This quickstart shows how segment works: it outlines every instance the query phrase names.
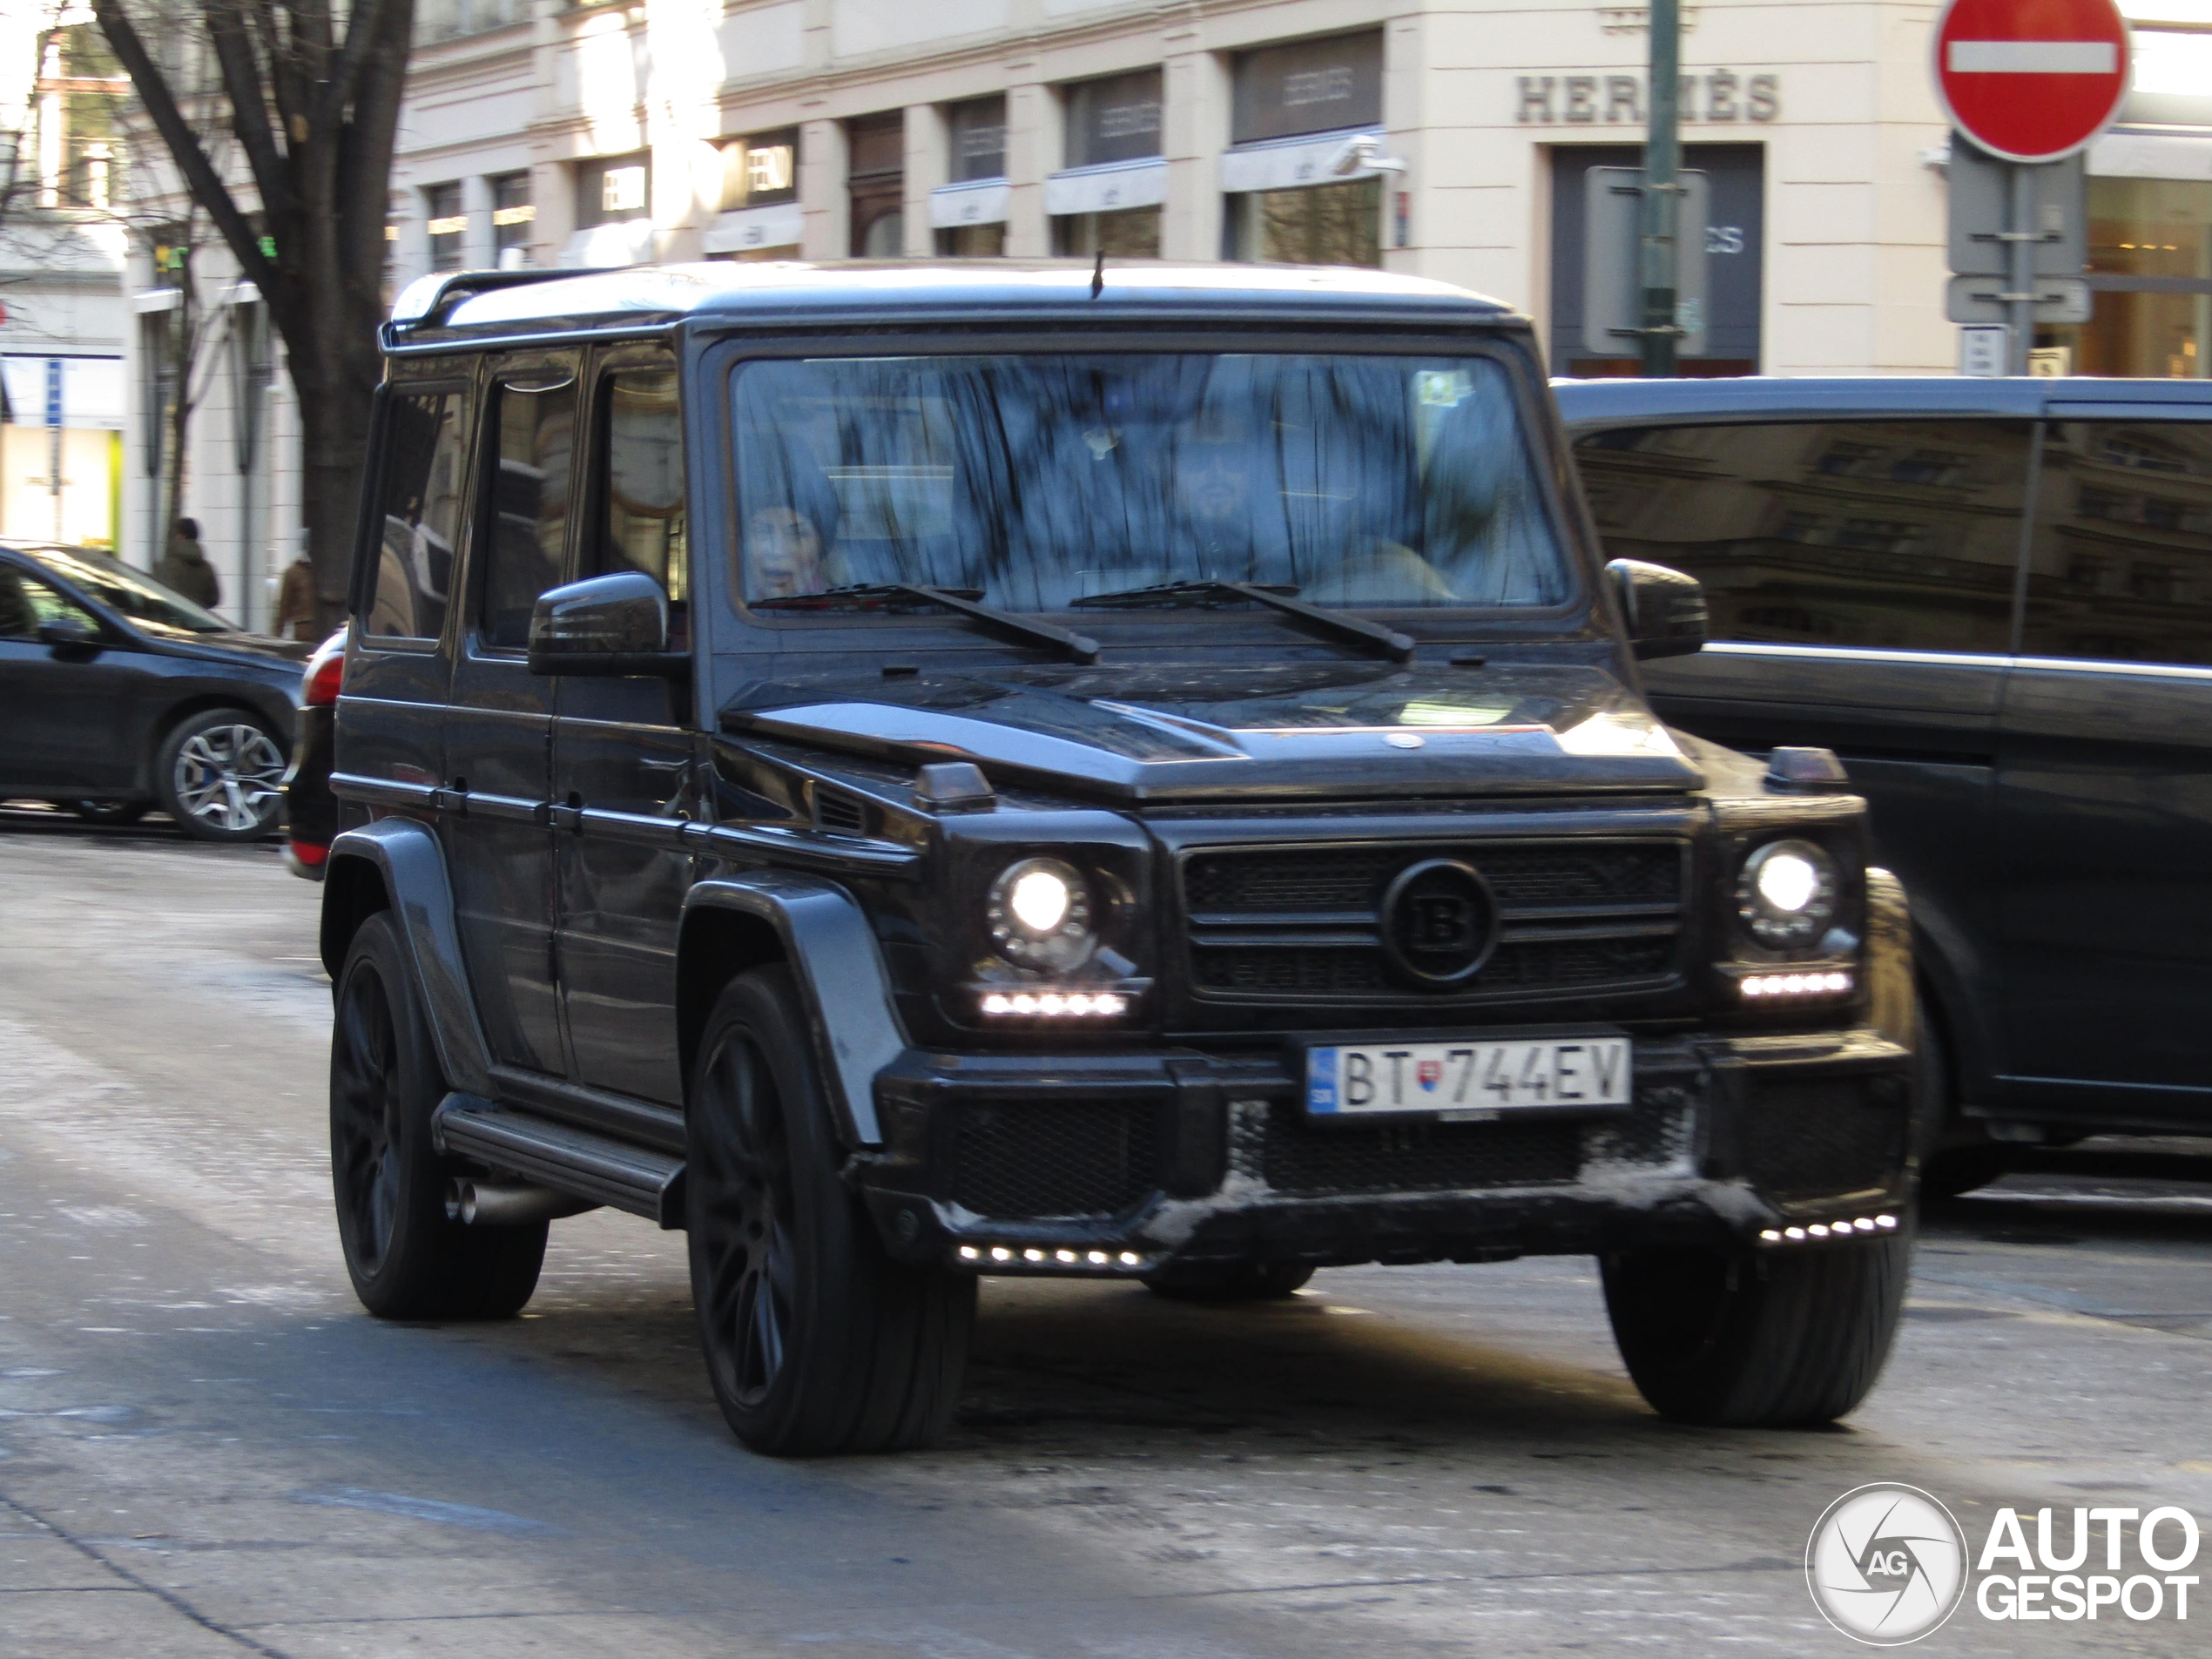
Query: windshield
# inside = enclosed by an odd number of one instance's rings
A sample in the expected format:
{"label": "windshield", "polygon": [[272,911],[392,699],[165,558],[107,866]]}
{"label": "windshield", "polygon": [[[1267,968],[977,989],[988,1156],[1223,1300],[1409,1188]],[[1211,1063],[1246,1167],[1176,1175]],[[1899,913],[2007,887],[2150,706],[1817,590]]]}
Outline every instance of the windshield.
{"label": "windshield", "polygon": [[1174,581],[1268,583],[1313,604],[1358,607],[1548,607],[1567,599],[1569,579],[1530,464],[1507,372],[1488,358],[1208,354],[1049,354],[756,361],[735,377],[741,526],[735,587],[750,603],[893,582],[965,590],[1004,610],[1056,611],[1083,599]]}
{"label": "windshield", "polygon": [[229,632],[229,625],[212,614],[123,563],[108,558],[90,558],[57,551],[42,550],[37,556],[41,562],[103,604],[135,622],[191,632]]}

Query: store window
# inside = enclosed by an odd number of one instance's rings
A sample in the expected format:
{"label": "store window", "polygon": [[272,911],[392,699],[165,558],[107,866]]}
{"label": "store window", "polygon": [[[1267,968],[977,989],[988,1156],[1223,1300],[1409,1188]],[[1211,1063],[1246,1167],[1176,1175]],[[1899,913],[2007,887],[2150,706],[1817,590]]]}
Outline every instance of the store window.
{"label": "store window", "polygon": [[2008,651],[2030,427],[2014,421],[1804,422],[1629,428],[1593,435],[1576,445],[1577,463],[1608,556],[1661,563],[1696,577],[1706,590],[1713,640],[2001,654]]}
{"label": "store window", "polygon": [[[954,104],[947,110],[949,183],[954,187],[984,185],[1005,179],[1006,101],[1001,95]],[[936,233],[937,252],[946,256],[997,257],[1005,253],[1005,232],[1002,206],[997,208],[1001,216],[995,222],[967,222],[939,226]],[[947,195],[973,199],[974,212],[989,211],[982,205],[992,199],[993,192],[972,189],[948,191]]]}
{"label": "store window", "polygon": [[536,214],[530,174],[524,171],[496,176],[491,179],[493,241],[496,262],[501,268],[518,268],[527,265]]}
{"label": "store window", "polygon": [[793,126],[724,140],[719,146],[723,166],[719,217],[706,229],[702,240],[709,257],[744,262],[797,258],[804,220],[799,204],[799,132]]}
{"label": "store window", "polygon": [[[1708,310],[1703,352],[1679,359],[1680,373],[1691,377],[1757,374],[1761,354],[1764,145],[1693,144],[1683,146],[1683,165],[1708,174],[1709,217],[1705,234]],[[1583,340],[1584,199],[1588,173],[1593,167],[1641,167],[1642,157],[1639,146],[1560,146],[1553,153],[1552,260],[1550,357],[1553,374],[1583,377],[1634,376],[1641,373],[1640,354],[1634,340],[1623,340],[1619,356],[1592,357]]]}
{"label": "store window", "polygon": [[1352,135],[1380,127],[1382,37],[1379,30],[1260,49],[1240,56],[1235,64],[1231,152],[1224,171],[1229,193],[1228,239],[1232,258],[1271,262],[1380,265],[1384,183],[1379,177],[1341,179],[1332,170],[1333,155]]}
{"label": "store window", "polygon": [[439,272],[458,270],[463,266],[467,219],[462,205],[462,186],[456,181],[431,186],[423,191],[431,268]]}
{"label": "store window", "polygon": [[2037,346],[2054,356],[2045,359],[2062,373],[2165,378],[2208,378],[2208,354],[2212,354],[2212,183],[2190,180],[2092,177],[2086,183],[2092,317],[2087,324],[2038,327]]}
{"label": "store window", "polygon": [[2021,651],[2029,656],[2212,665],[2212,429],[2196,422],[2059,422],[2047,428],[2031,550]]}
{"label": "store window", "polygon": [[[1069,172],[1160,160],[1163,138],[1163,75],[1155,67],[1076,84],[1066,88],[1064,153]],[[1151,258],[1159,254],[1165,165],[1161,161],[1157,181],[1148,172],[1130,179],[1077,181],[1076,210],[1055,214],[1055,251],[1070,255]]]}
{"label": "store window", "polygon": [[904,118],[901,111],[849,121],[846,127],[850,209],[850,253],[854,258],[894,259],[904,253]]}
{"label": "store window", "polygon": [[581,230],[648,217],[651,211],[651,152],[640,152],[630,155],[594,158],[577,164],[576,226]]}

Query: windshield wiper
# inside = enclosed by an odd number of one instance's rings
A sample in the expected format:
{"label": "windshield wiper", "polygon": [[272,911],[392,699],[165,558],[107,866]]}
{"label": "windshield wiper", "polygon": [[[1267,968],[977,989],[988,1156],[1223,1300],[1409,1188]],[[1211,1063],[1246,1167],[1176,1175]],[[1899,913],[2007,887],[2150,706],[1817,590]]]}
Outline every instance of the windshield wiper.
{"label": "windshield wiper", "polygon": [[1210,580],[1181,580],[1079,597],[1070,602],[1072,608],[1137,609],[1202,604],[1210,599],[1242,598],[1268,607],[1324,635],[1361,644],[1399,663],[1411,662],[1417,647],[1412,637],[1379,624],[1298,599],[1297,586]]}
{"label": "windshield wiper", "polygon": [[873,609],[889,601],[902,599],[941,606],[976,623],[980,626],[1018,643],[1047,644],[1078,664],[1094,664],[1099,660],[1100,644],[1091,637],[977,603],[981,590],[941,588],[925,584],[892,583],[840,586],[813,593],[751,601],[753,610]]}

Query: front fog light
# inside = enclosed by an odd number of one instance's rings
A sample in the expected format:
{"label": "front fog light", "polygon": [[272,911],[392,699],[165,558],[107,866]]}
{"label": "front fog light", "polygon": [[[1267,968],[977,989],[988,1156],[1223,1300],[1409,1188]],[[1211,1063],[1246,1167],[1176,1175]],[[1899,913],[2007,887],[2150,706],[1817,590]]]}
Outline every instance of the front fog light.
{"label": "front fog light", "polygon": [[1030,858],[1009,866],[994,881],[988,895],[986,925],[995,948],[1007,960],[1021,967],[1061,970],[1074,968],[1087,959],[1094,944],[1091,896],[1082,876],[1068,863],[1048,858]]}
{"label": "front fog light", "polygon": [[1745,860],[1737,886],[1738,913],[1749,931],[1761,944],[1777,948],[1810,945],[1823,936],[1836,916],[1838,885],[1834,860],[1822,847],[1809,840],[1784,840],[1761,846]]}

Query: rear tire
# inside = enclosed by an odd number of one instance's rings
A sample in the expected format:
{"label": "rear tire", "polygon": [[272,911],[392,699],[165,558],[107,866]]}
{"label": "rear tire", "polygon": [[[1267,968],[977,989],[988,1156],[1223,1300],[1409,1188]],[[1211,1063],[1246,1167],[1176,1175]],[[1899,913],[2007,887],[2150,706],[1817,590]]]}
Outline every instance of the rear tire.
{"label": "rear tire", "polygon": [[708,1379],[726,1421],[749,1449],[779,1457],[901,1450],[927,1446],[941,1434],[957,1402],[976,1307],[974,1278],[894,1263],[839,1172],[840,1159],[813,1055],[813,1042],[788,971],[774,967],[744,974],[723,989],[703,1033],[689,1101],[686,1197],[691,1281]]}
{"label": "rear tire", "polygon": [[1676,1421],[1705,1426],[1779,1428],[1823,1426],[1854,1409],[1871,1389],[1888,1355],[1901,1313],[1911,1253],[1909,1230],[1895,1235],[1763,1251],[1675,1248],[1630,1251],[1601,1258],[1606,1300],[1619,1350],[1639,1391],[1656,1412]]}
{"label": "rear tire", "polygon": [[243,709],[213,709],[187,717],[168,733],[157,753],[153,779],[161,807],[186,835],[222,844],[253,841],[273,832],[282,806],[280,786],[286,762],[282,744]]}
{"label": "rear tire", "polygon": [[548,1238],[547,1223],[512,1227],[470,1227],[448,1218],[445,1203],[448,1182],[463,1166],[441,1157],[433,1144],[431,1120],[446,1089],[389,914],[381,912],[364,920],[354,935],[338,981],[330,1075],[332,1171],[340,1236],[348,1273],[361,1303],[374,1316],[397,1319],[494,1319],[512,1317],[528,1302],[538,1280]]}
{"label": "rear tire", "polygon": [[1201,1263],[1170,1266],[1151,1275],[1144,1282],[1154,1293],[1173,1300],[1207,1303],[1232,1303],[1288,1298],[1308,1282],[1315,1270],[1311,1264],[1273,1262],[1244,1262],[1237,1263]]}
{"label": "rear tire", "polygon": [[71,809],[75,815],[88,824],[122,826],[136,824],[152,809],[152,802],[123,799],[84,799],[71,803]]}

